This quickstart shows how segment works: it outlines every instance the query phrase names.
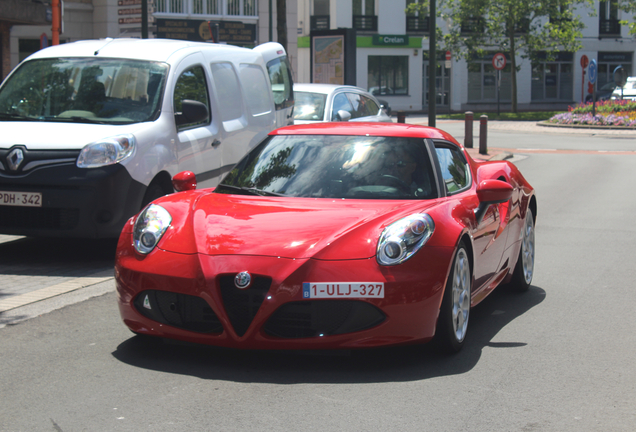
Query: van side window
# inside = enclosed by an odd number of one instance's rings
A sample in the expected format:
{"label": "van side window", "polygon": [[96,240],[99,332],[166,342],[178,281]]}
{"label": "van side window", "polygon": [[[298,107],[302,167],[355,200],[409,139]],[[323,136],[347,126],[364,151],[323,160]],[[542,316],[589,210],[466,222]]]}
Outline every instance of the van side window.
{"label": "van side window", "polygon": [[461,191],[471,185],[470,172],[465,159],[460,151],[456,149],[443,146],[436,146],[436,153],[441,169],[447,193],[452,194]]}
{"label": "van side window", "polygon": [[274,95],[275,109],[279,110],[293,106],[294,100],[292,86],[293,81],[291,76],[291,72],[288,61],[286,56],[284,57],[275,59],[267,63],[267,67],[271,83],[273,95]]}
{"label": "van side window", "polygon": [[237,76],[231,63],[212,63],[211,67],[216,93],[217,99],[222,105],[220,112],[223,123],[224,122],[240,118],[243,114],[242,103],[242,94]]}
{"label": "van side window", "polygon": [[260,66],[249,64],[240,64],[240,76],[247,95],[249,95],[247,100],[251,115],[256,116],[270,112],[271,112],[270,103],[270,93],[267,80]]}
{"label": "van side window", "polygon": [[[209,112],[211,112],[210,107],[208,91],[204,71],[202,66],[195,66],[181,74],[175,85],[174,96],[174,113],[182,112],[182,100],[187,99],[197,101],[205,104]],[[202,124],[210,123],[210,119],[208,115],[208,119],[195,123],[181,125],[179,129],[187,128]]]}

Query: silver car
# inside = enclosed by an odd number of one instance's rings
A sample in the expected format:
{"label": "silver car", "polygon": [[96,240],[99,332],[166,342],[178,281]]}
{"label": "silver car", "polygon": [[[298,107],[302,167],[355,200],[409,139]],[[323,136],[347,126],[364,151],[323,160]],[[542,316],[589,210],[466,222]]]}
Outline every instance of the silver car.
{"label": "silver car", "polygon": [[318,122],[341,121],[393,122],[381,104],[373,95],[361,88],[353,86],[324,84],[307,84],[293,84],[295,104],[294,113],[294,124],[302,124]]}

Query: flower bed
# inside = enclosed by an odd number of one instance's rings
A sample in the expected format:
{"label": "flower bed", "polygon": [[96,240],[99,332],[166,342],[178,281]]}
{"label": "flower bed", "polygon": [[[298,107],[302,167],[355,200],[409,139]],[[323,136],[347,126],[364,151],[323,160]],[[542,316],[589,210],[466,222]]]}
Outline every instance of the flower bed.
{"label": "flower bed", "polygon": [[547,121],[550,123],[569,125],[584,125],[609,126],[636,127],[636,101],[624,100],[620,101],[613,100],[601,101],[596,103],[596,115],[592,116],[592,102],[577,105],[574,107],[570,106],[568,112],[555,115]]}

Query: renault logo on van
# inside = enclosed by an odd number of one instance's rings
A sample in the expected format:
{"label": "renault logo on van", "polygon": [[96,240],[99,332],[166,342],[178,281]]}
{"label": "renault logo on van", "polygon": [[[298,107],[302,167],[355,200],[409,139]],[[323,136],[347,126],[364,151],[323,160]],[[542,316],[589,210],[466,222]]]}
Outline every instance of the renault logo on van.
{"label": "renault logo on van", "polygon": [[10,170],[13,171],[17,171],[20,165],[24,159],[24,154],[21,148],[16,148],[9,153],[6,159]]}

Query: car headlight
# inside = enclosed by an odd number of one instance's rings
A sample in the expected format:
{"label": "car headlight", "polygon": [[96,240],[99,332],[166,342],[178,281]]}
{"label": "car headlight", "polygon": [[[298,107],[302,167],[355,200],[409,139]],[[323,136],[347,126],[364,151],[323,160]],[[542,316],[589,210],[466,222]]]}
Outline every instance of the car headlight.
{"label": "car headlight", "polygon": [[77,166],[81,168],[95,168],[114,164],[120,162],[133,154],[136,144],[134,135],[130,134],[121,135],[110,137],[86,145],[81,151],[77,161]]}
{"label": "car headlight", "polygon": [[378,263],[382,265],[397,265],[407,260],[412,256],[423,246],[433,233],[435,226],[433,219],[426,213],[408,216],[395,222],[385,228],[378,242],[376,254]]}
{"label": "car headlight", "polygon": [[159,205],[151,204],[140,213],[135,222],[133,232],[133,245],[137,252],[144,255],[150,253],[158,243],[161,238],[169,226],[172,220],[171,216],[168,211]]}

